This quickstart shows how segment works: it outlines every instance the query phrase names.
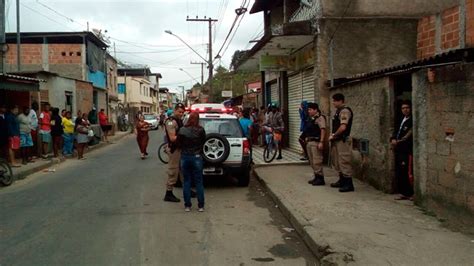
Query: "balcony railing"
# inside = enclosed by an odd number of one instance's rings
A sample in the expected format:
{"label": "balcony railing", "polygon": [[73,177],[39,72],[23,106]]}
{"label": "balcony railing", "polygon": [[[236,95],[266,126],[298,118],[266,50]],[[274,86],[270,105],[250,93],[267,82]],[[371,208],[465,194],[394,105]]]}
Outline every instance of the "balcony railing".
{"label": "balcony railing", "polygon": [[304,21],[307,20],[317,21],[317,19],[322,17],[322,7],[321,0],[301,0],[300,8],[298,8],[290,18],[290,22]]}

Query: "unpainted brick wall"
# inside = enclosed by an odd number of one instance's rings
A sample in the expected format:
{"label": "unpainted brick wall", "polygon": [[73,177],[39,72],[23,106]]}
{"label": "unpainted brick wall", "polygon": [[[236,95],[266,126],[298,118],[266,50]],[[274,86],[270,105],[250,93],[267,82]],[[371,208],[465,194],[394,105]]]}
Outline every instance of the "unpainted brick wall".
{"label": "unpainted brick wall", "polygon": [[441,15],[442,22],[441,35],[441,50],[447,50],[453,48],[459,47],[460,43],[460,10],[459,6],[457,6],[452,8],[444,10]]}
{"label": "unpainted brick wall", "polygon": [[[358,151],[353,152],[354,157],[353,160],[354,171],[357,178],[361,179],[379,189],[389,193],[393,192],[394,186],[392,166],[393,157],[390,148],[389,141],[393,128],[393,122],[390,95],[390,82],[388,77],[384,77],[354,84],[350,84],[330,91],[331,95],[338,93],[342,93],[345,95],[346,103],[353,111],[354,115],[351,136],[355,139],[365,139],[369,140],[369,154],[363,159]],[[334,115],[335,109],[331,106],[331,115]],[[331,121],[330,115],[328,120]]]}
{"label": "unpainted brick wall", "polygon": [[[21,55],[21,63],[27,65],[27,64],[42,65],[42,44],[21,44],[21,51],[20,49]],[[17,48],[16,44],[8,44],[8,50],[6,54],[6,65],[17,65]]]}
{"label": "unpainted brick wall", "polygon": [[[417,50],[417,58],[420,59],[430,57],[438,53],[458,48],[462,48],[461,38],[465,38],[465,47],[474,47],[474,0],[461,0],[466,2],[466,6],[465,15],[462,8],[458,5],[444,10],[438,15],[426,16],[419,20],[418,25]],[[461,30],[463,25],[465,25],[465,31]],[[436,23],[439,18],[440,24]]]}
{"label": "unpainted brick wall", "polygon": [[49,64],[82,64],[82,44],[48,44],[49,60]]}
{"label": "unpainted brick wall", "polygon": [[466,0],[466,46],[469,47],[474,47],[474,0]]}
{"label": "unpainted brick wall", "polygon": [[435,54],[436,47],[435,43],[436,33],[436,16],[429,16],[423,18],[419,20],[418,26],[417,49],[417,58],[424,58],[432,56]]}
{"label": "unpainted brick wall", "polygon": [[[474,142],[472,135],[474,131],[474,64],[439,68],[435,69],[435,82],[426,87],[427,93],[427,137],[426,141],[427,159],[427,165],[426,196],[430,199],[459,206],[474,214],[474,154],[472,149]],[[448,131],[454,131],[453,140],[446,140]]]}

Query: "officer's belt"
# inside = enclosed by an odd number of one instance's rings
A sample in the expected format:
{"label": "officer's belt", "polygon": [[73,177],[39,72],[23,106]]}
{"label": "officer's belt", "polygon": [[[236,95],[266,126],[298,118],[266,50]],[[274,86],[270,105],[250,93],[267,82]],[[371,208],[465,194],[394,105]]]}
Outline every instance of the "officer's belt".
{"label": "officer's belt", "polygon": [[320,142],[320,138],[314,137],[307,137],[306,140],[308,142],[314,142],[312,141],[316,142]]}

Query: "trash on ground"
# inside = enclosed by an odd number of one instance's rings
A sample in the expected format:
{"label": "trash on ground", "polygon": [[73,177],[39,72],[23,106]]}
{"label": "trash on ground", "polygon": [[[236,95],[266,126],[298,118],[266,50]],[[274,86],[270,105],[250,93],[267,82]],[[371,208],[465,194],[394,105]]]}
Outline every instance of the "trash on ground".
{"label": "trash on ground", "polygon": [[289,233],[293,232],[295,229],[293,228],[286,227],[282,228],[282,229]]}
{"label": "trash on ground", "polygon": [[45,169],[44,172],[56,172],[56,169],[54,168],[47,168],[49,169]]}

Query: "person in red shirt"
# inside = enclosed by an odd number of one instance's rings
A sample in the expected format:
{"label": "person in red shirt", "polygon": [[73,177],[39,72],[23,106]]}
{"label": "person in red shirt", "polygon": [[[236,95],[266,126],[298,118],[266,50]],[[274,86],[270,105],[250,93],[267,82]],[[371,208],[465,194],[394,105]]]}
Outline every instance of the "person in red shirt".
{"label": "person in red shirt", "polygon": [[52,140],[51,133],[51,120],[50,107],[49,103],[44,104],[44,109],[41,113],[39,119],[39,126],[40,130],[39,132],[41,137],[42,147],[42,157],[46,159],[49,152],[49,144]]}
{"label": "person in red shirt", "polygon": [[101,109],[98,115],[99,119],[99,123],[103,132],[103,140],[108,143],[108,133],[111,129],[111,125],[108,122],[108,117],[105,113],[104,109]]}

